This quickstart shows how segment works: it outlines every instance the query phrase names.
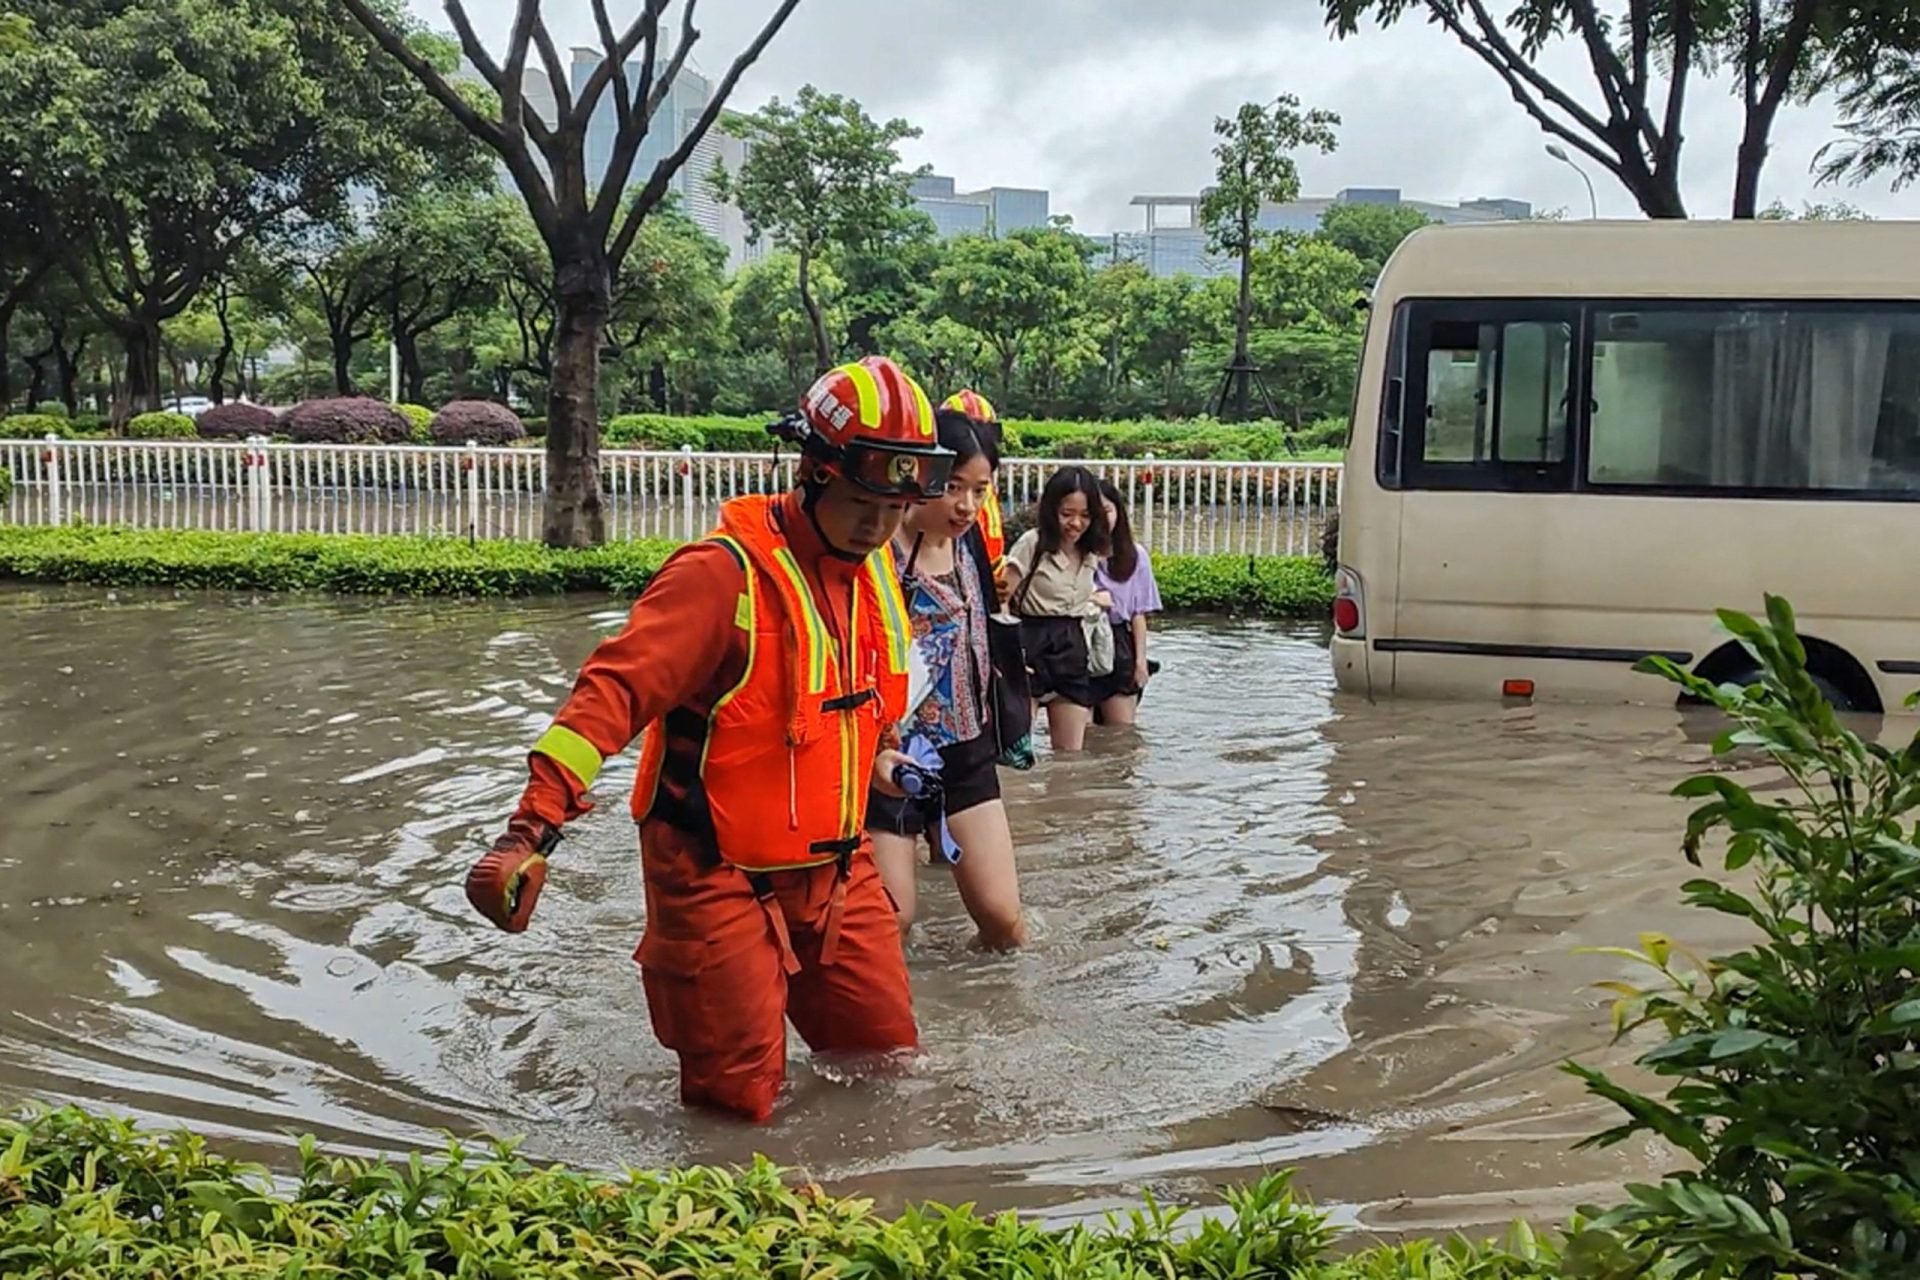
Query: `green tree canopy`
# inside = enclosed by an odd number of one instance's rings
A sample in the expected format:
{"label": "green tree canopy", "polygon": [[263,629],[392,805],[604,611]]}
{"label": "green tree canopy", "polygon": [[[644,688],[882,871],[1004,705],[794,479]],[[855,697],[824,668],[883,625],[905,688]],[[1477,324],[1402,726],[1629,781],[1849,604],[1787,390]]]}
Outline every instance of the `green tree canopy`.
{"label": "green tree canopy", "polygon": [[[1244,103],[1234,116],[1216,120],[1215,131],[1220,140],[1214,151],[1218,165],[1215,186],[1205,193],[1197,215],[1207,231],[1209,251],[1238,259],[1239,285],[1233,357],[1229,367],[1237,417],[1244,421],[1249,413],[1249,383],[1257,371],[1252,367],[1248,341],[1252,310],[1253,254],[1272,234],[1259,225],[1263,207],[1298,199],[1301,184],[1293,152],[1310,145],[1324,152],[1334,150],[1339,116],[1321,109],[1303,111],[1297,97],[1284,93],[1270,104]],[[1220,408],[1226,408],[1224,384]]]}
{"label": "green tree canopy", "polygon": [[350,184],[403,185],[446,148],[459,145],[415,88],[382,59],[370,58],[363,37],[325,0],[24,0],[17,8],[30,25],[31,38],[0,49],[0,153],[20,157],[20,180],[36,195],[47,229],[44,248],[71,277],[85,281],[82,297],[128,353],[128,410],[157,407],[160,325],[184,311],[239,248],[275,232],[296,210],[318,219],[343,204]]}
{"label": "green tree canopy", "polygon": [[1321,215],[1320,232],[1326,240],[1357,257],[1372,275],[1377,275],[1391,254],[1407,236],[1433,222],[1418,210],[1403,204],[1383,204],[1340,201],[1329,206]]}
{"label": "green tree canopy", "polygon": [[950,245],[946,261],[933,277],[938,312],[982,335],[998,356],[1000,389],[1004,395],[1011,394],[1015,364],[1044,331],[1071,323],[1085,306],[1088,250],[1082,238],[1065,229],[1026,229],[998,239],[976,236],[960,237]]}
{"label": "green tree canopy", "polygon": [[823,371],[834,359],[823,309],[815,298],[812,276],[818,262],[831,245],[854,249],[880,245],[899,230],[909,203],[908,187],[913,175],[902,170],[897,144],[920,133],[902,119],[876,123],[854,100],[807,85],[790,104],[776,98],[756,113],[729,121],[727,128],[752,144],[737,175],[718,168],[714,176],[719,195],[738,204],[752,234],[795,256],[797,289],[812,330],[816,366]]}

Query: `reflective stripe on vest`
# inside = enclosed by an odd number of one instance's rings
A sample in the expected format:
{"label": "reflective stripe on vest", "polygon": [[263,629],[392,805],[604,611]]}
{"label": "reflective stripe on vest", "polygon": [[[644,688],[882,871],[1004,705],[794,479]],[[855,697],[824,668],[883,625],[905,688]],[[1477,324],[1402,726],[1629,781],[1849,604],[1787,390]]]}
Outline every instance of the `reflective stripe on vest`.
{"label": "reflective stripe on vest", "polygon": [[892,549],[888,543],[868,558],[865,567],[869,586],[879,603],[886,631],[889,670],[897,675],[908,672],[908,656],[912,635],[897,565]]}
{"label": "reflective stripe on vest", "polygon": [[996,491],[988,488],[977,521],[985,542],[989,558],[996,570],[1004,555],[1005,547],[1003,518]]}
{"label": "reflective stripe on vest", "polygon": [[583,792],[591,788],[604,762],[603,756],[585,737],[561,724],[555,723],[541,736],[532,749],[533,753],[547,756],[572,775]]}

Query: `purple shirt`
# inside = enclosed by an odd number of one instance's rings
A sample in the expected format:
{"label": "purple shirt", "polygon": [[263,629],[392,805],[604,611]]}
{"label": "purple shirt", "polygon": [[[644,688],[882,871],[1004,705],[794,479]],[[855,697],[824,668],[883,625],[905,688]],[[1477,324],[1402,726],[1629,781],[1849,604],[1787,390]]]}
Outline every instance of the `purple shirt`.
{"label": "purple shirt", "polygon": [[1110,592],[1113,601],[1110,616],[1112,622],[1119,625],[1127,624],[1137,615],[1163,611],[1148,551],[1144,546],[1137,546],[1138,558],[1134,574],[1125,582],[1116,582],[1109,575],[1104,560],[1097,565],[1095,574],[1096,587]]}

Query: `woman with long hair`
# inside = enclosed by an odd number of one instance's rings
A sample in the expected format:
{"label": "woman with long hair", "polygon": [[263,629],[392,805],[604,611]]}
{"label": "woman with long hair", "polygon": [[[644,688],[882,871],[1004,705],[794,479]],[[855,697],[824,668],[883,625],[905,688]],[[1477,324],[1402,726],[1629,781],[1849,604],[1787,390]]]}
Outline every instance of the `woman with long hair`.
{"label": "woman with long hair", "polygon": [[1015,743],[1001,743],[1004,717],[998,715],[988,629],[995,605],[992,567],[977,520],[999,464],[998,428],[944,408],[936,414],[938,439],[955,456],[945,494],[914,508],[893,542],[915,647],[929,677],[927,694],[902,727],[903,747],[937,773],[940,793],[932,803],[894,799],[875,791],[870,795],[867,826],[880,876],[893,897],[904,935],[916,913],[917,839],[926,837],[945,855],[983,947],[1000,950],[1022,946],[1026,939],[1011,833],[1000,789],[995,759]]}
{"label": "woman with long hair", "polygon": [[1148,616],[1163,609],[1148,550],[1135,540],[1127,507],[1121,493],[1110,479],[1099,481],[1103,507],[1111,529],[1109,553],[1095,570],[1096,584],[1110,596],[1109,618],[1114,638],[1114,659],[1110,673],[1093,681],[1099,723],[1112,726],[1129,726],[1135,722],[1138,706],[1152,672],[1148,651]]}
{"label": "woman with long hair", "polygon": [[1056,752],[1081,751],[1097,703],[1092,684],[1091,656],[1085,624],[1089,617],[1100,617],[1111,602],[1095,583],[1096,564],[1109,548],[1108,524],[1097,478],[1085,467],[1070,464],[1053,474],[1042,492],[1036,527],[1025,532],[1007,552],[1003,574],[1011,612],[1020,618],[1034,695],[1047,711],[1051,744]]}

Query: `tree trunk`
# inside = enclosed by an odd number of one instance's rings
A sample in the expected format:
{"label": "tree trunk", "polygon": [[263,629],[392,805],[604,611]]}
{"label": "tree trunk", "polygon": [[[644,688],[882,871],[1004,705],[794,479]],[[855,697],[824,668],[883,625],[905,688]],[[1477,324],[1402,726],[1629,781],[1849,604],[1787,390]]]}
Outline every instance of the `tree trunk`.
{"label": "tree trunk", "polygon": [[471,379],[474,360],[474,354],[471,347],[462,343],[452,348],[449,354],[449,370],[453,398],[464,398],[469,395],[472,384]]}
{"label": "tree trunk", "polygon": [[[213,362],[209,380],[209,396],[214,404],[224,403],[224,385],[226,372],[235,355],[236,343],[230,322],[228,286],[223,279],[216,290],[215,311],[221,327],[222,345]],[[236,384],[242,380],[237,377]]]}
{"label": "tree trunk", "polygon": [[336,395],[346,396],[354,393],[351,373],[351,364],[354,343],[351,332],[330,327],[330,344],[332,352],[334,387]]}
{"label": "tree trunk", "polygon": [[0,415],[4,415],[12,404],[12,394],[9,333],[15,309],[13,305],[0,307]]}
{"label": "tree trunk", "polygon": [[1763,113],[1757,110],[1749,113],[1745,132],[1737,152],[1735,184],[1731,216],[1735,219],[1752,219],[1757,217],[1760,181],[1770,150],[1768,139],[1773,113],[1769,111]]}
{"label": "tree trunk", "polygon": [[656,360],[650,364],[647,376],[648,396],[659,412],[671,413],[670,394],[666,365],[663,361]]}
{"label": "tree trunk", "polygon": [[598,471],[600,428],[598,418],[599,360],[611,306],[611,274],[601,256],[584,261],[556,262],[556,311],[546,444],[548,478],[543,510],[542,537],[547,546],[583,548],[605,541],[605,517]]}
{"label": "tree trunk", "polygon": [[50,346],[47,350],[37,353],[28,353],[23,356],[23,361],[27,366],[30,374],[26,402],[29,413],[45,400],[46,375],[45,362],[54,349]]}
{"label": "tree trunk", "polygon": [[398,352],[403,392],[408,403],[419,404],[424,398],[424,386],[425,374],[419,349],[418,334],[405,324],[397,323],[392,328],[393,341]]}
{"label": "tree trunk", "polygon": [[161,336],[159,323],[137,318],[119,329],[126,356],[126,374],[124,397],[117,405],[114,415],[114,426],[121,429],[131,417],[141,413],[158,411],[161,407]]}
{"label": "tree trunk", "polygon": [[831,366],[832,359],[822,311],[811,292],[811,252],[803,248],[798,256],[798,286],[803,307],[808,317],[814,341],[816,374],[826,372]]}
{"label": "tree trunk", "polygon": [[61,397],[70,417],[79,417],[79,392],[80,370],[89,339],[83,335],[75,345],[70,355],[64,344],[62,333],[56,333],[56,354]]}
{"label": "tree trunk", "polygon": [[1001,349],[1001,364],[1000,391],[1002,404],[1012,404],[1012,385],[1017,351],[1009,344]]}
{"label": "tree trunk", "polygon": [[1252,270],[1251,219],[1243,216],[1241,222],[1242,232],[1239,289],[1236,319],[1236,332],[1232,374],[1234,382],[1235,421],[1246,422],[1249,415],[1249,383],[1248,366],[1250,362],[1249,344],[1251,311],[1251,276]]}

